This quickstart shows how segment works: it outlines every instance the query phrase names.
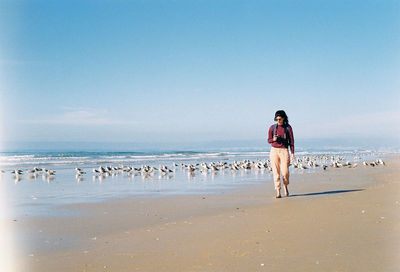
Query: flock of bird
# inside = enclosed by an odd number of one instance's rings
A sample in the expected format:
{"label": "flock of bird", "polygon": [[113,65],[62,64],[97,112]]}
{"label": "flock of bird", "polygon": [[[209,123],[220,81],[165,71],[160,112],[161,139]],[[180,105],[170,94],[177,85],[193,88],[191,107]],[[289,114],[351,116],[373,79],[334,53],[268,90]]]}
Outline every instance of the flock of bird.
{"label": "flock of bird", "polygon": [[[241,161],[234,161],[230,163],[225,161],[194,163],[189,164],[181,163],[182,164],[173,163],[172,169],[165,165],[159,165],[159,167],[144,165],[137,167],[123,165],[115,166],[102,166],[92,169],[93,177],[103,177],[125,173],[129,175],[141,175],[145,177],[152,177],[157,171],[162,176],[168,175],[173,173],[180,168],[184,171],[187,171],[190,176],[197,172],[204,174],[211,172],[215,173],[221,171],[229,170],[233,172],[239,171],[262,170],[272,171],[271,161],[268,159],[255,161],[246,159]],[[335,156],[321,155],[319,156],[304,156],[291,163],[291,167],[303,170],[319,168],[326,170],[330,167],[333,168],[344,168],[342,167],[354,168],[358,166],[358,162],[345,161],[345,156]],[[25,173],[36,176],[41,174],[45,177],[52,178],[56,173],[56,171],[37,167],[25,170],[16,169],[11,172],[17,180]],[[377,159],[372,161],[363,161],[362,165],[374,167],[380,165],[386,165],[382,159]],[[87,174],[83,168],[75,168],[77,179]],[[0,173],[5,173],[5,170],[0,170]],[[358,156],[355,160],[360,159]]]}
{"label": "flock of bird", "polygon": [[[24,171],[25,170],[17,169],[11,171],[11,174],[13,174],[15,178],[19,178],[20,177],[25,173],[33,175],[41,174],[45,176],[53,176],[56,174],[56,170],[52,170],[44,168],[35,167],[32,169],[28,169]],[[1,175],[2,174],[6,172],[4,170],[0,170]]]}

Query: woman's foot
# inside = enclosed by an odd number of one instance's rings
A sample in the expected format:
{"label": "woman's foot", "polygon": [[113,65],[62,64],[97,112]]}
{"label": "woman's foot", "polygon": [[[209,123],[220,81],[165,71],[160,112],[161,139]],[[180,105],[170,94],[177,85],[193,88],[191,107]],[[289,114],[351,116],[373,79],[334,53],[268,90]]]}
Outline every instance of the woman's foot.
{"label": "woman's foot", "polygon": [[285,196],[288,197],[289,196],[289,192],[287,187],[285,186],[284,188],[285,192]]}
{"label": "woman's foot", "polygon": [[276,195],[275,198],[281,198],[281,195]]}
{"label": "woman's foot", "polygon": [[277,194],[276,194],[275,198],[281,198],[280,190],[277,190]]}

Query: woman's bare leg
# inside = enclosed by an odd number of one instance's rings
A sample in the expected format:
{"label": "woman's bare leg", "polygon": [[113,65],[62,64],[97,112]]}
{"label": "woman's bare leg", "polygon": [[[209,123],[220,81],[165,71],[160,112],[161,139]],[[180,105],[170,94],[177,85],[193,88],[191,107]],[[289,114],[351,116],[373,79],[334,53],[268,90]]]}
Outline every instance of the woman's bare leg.
{"label": "woman's bare leg", "polygon": [[285,195],[286,196],[288,197],[289,196],[289,192],[286,184],[284,185]]}

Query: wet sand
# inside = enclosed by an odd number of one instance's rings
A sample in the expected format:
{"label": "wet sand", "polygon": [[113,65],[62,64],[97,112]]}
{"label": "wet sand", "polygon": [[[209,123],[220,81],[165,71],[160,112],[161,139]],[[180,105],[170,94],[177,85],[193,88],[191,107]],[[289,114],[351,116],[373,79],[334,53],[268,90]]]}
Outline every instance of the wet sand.
{"label": "wet sand", "polygon": [[74,215],[58,217],[38,217],[22,219],[8,223],[15,231],[17,246],[17,271],[399,271],[400,227],[400,158],[390,158],[386,166],[333,169],[320,173],[292,175],[290,187],[291,196],[275,200],[272,182],[259,185],[253,185],[234,191],[211,195],[172,196],[157,198],[136,198],[97,203],[62,206]]}

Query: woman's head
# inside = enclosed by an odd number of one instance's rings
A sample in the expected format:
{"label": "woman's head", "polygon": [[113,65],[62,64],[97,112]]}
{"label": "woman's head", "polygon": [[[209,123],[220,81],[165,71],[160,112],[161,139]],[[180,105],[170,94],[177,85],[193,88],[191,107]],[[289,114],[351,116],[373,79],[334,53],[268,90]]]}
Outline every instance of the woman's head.
{"label": "woman's head", "polygon": [[278,125],[282,125],[290,123],[289,122],[288,117],[285,112],[286,111],[280,110],[279,110],[275,113],[275,117],[274,120],[277,121]]}

